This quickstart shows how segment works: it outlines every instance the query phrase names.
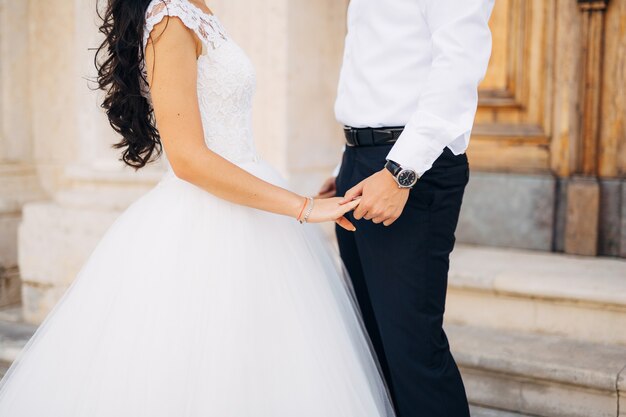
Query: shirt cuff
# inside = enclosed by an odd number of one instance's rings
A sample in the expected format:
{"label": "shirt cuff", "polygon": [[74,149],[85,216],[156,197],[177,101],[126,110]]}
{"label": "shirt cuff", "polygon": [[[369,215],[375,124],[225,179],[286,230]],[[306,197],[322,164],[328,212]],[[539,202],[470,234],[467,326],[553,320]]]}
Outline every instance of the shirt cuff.
{"label": "shirt cuff", "polygon": [[428,112],[417,111],[405,127],[403,132],[387,156],[387,159],[394,161],[403,167],[413,169],[420,177],[431,168],[436,159],[441,155],[446,146],[450,145],[458,137],[469,134],[469,131]]}

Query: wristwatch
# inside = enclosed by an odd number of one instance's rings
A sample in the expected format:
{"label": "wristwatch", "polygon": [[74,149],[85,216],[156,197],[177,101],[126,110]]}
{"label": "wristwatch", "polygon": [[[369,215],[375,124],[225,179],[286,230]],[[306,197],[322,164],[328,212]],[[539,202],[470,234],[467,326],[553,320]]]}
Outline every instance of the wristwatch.
{"label": "wristwatch", "polygon": [[399,188],[412,188],[417,182],[419,178],[416,172],[412,169],[403,167],[397,163],[391,160],[387,160],[385,167],[393,176],[397,183]]}

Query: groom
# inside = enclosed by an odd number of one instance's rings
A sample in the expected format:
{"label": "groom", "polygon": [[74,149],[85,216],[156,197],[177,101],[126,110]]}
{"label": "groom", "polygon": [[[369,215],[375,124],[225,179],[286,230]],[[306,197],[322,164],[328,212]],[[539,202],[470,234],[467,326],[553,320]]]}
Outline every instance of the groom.
{"label": "groom", "polygon": [[338,227],[336,231],[341,255],[351,277],[364,319],[390,389],[399,417],[469,417],[468,404],[462,380],[442,327],[445,303],[449,257],[455,242],[454,233],[469,172],[465,154],[477,106],[477,86],[485,74],[491,51],[491,36],[488,24],[494,0],[351,0],[348,12],[348,30],[335,110],[337,118],[344,126],[346,145],[338,176],[328,179],[319,195],[345,195],[345,202],[360,195],[361,203],[351,216],[357,230],[354,234]]}

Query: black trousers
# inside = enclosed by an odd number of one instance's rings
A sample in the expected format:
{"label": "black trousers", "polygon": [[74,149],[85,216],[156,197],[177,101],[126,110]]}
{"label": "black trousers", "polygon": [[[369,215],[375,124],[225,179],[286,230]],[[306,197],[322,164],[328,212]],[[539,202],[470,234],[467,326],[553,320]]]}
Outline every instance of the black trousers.
{"label": "black trousers", "polygon": [[[399,417],[469,417],[467,398],[459,370],[450,352],[447,338],[442,326],[445,304],[450,253],[455,243],[455,232],[465,187],[469,178],[469,170],[466,154],[456,156],[447,148],[411,191],[408,202],[401,217],[388,228],[363,219],[359,221],[348,215],[358,229],[354,233],[337,227],[336,231],[341,255],[352,281],[364,319],[386,379]],[[337,181],[338,195],[342,195],[351,187],[383,168],[390,145],[352,148],[347,146]]]}

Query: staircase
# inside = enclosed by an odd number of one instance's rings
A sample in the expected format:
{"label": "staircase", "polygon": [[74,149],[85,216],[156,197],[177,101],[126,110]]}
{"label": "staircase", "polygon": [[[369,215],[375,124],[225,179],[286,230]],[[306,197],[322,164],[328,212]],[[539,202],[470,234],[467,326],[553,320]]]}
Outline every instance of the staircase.
{"label": "staircase", "polygon": [[502,410],[485,408],[476,406],[470,406],[471,417],[534,417],[532,416],[519,414],[517,413],[504,411]]}
{"label": "staircase", "polygon": [[[455,358],[461,369],[472,408],[472,417],[626,417],[626,261],[594,258],[584,258],[544,253],[459,245],[452,255],[445,326]],[[21,309],[17,306],[0,310],[0,377],[37,328],[21,322]]]}
{"label": "staircase", "polygon": [[445,327],[456,359],[461,369],[470,401],[477,405],[530,415],[550,417],[626,417],[626,262],[621,260],[577,257],[525,251],[466,246],[459,246],[452,255]]}

